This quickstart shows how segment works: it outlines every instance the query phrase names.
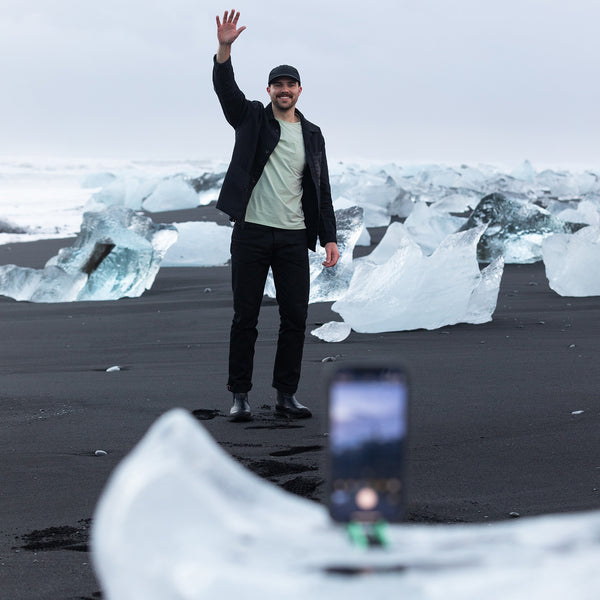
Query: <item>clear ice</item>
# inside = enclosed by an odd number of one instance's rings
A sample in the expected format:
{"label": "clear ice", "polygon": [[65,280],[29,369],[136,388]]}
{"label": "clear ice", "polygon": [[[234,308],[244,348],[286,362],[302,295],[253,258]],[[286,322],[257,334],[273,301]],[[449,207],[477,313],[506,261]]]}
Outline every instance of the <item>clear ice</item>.
{"label": "clear ice", "polygon": [[387,527],[388,546],[384,550],[366,551],[351,545],[345,528],[330,522],[325,507],[296,496],[246,470],[238,461],[228,455],[188,412],[178,408],[162,415],[111,475],[96,507],[91,532],[91,558],[106,600],[282,600],[356,600],[393,597],[420,600],[544,599],[597,598],[600,594],[600,511],[527,518],[497,523],[458,525],[397,524]]}
{"label": "clear ice", "polygon": [[481,271],[476,256],[476,247],[486,228],[484,225],[448,236],[430,256],[426,256],[401,223],[394,223],[372,254],[355,262],[354,273],[346,294],[332,305],[332,310],[340,314],[345,322],[358,332],[371,333],[420,329],[434,329],[458,323],[483,323],[491,320],[496,305],[504,264],[501,256]]}
{"label": "clear ice", "polygon": [[588,226],[571,235],[567,234],[555,234],[546,238],[542,244],[543,258],[546,274],[550,287],[561,296],[600,296],[600,228],[596,226]]}
{"label": "clear ice", "polygon": [[120,206],[134,210],[144,210],[148,212],[159,212],[194,208],[201,205],[206,205],[218,198],[218,188],[223,178],[223,173],[205,173],[199,177],[189,178],[182,174],[163,176],[136,173],[117,176],[103,173],[104,178],[97,177],[98,181],[90,180],[90,183],[102,183],[102,188],[93,193],[86,206],[86,211],[100,211],[110,206]]}
{"label": "clear ice", "polygon": [[226,265],[230,258],[230,244],[232,228],[228,226],[222,226],[213,222],[191,221],[192,222],[173,223],[178,232],[177,241],[168,249],[161,264],[162,267],[185,266],[205,267]]}
{"label": "clear ice", "polygon": [[311,331],[312,335],[326,342],[340,342],[346,339],[351,334],[351,328],[349,324],[342,322],[332,321],[322,325],[319,327]]}
{"label": "clear ice", "polygon": [[565,222],[554,216],[547,210],[531,202],[499,193],[493,193],[483,197],[465,224],[461,227],[462,231],[484,224],[488,226],[479,243],[477,251],[478,259],[482,262],[490,262],[501,255],[506,263],[529,263],[541,260],[542,240],[551,233],[561,233],[574,232],[583,225]]}
{"label": "clear ice", "polygon": [[[342,296],[348,288],[354,270],[353,255],[353,250],[363,231],[363,209],[355,206],[345,209],[339,209],[335,211],[337,227],[338,248],[340,253],[340,259],[334,267],[324,268],[322,264],[326,256],[325,250],[318,245],[316,252],[309,251],[310,276],[310,303],[332,301]],[[265,287],[265,294],[274,298],[276,294],[272,273],[270,271]]]}
{"label": "clear ice", "polygon": [[43,269],[34,269],[10,265],[0,266],[0,294],[19,300],[35,302],[66,302],[90,300],[113,300],[118,298],[139,296],[152,285],[167,249],[177,240],[177,231],[173,225],[156,224],[149,218],[122,207],[112,206],[101,212],[91,212],[85,213],[79,234],[71,247],[61,249],[57,255],[49,260]]}

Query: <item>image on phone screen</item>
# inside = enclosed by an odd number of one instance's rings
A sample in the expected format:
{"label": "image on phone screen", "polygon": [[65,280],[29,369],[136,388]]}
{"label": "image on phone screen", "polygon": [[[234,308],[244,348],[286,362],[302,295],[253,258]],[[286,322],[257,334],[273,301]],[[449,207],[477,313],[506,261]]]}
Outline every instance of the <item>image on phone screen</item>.
{"label": "image on phone screen", "polygon": [[374,522],[382,520],[396,522],[403,519],[404,507],[404,466],[406,459],[408,381],[405,372],[398,368],[349,368],[339,370],[330,381],[329,390],[329,508],[332,519],[342,522],[359,521]]}

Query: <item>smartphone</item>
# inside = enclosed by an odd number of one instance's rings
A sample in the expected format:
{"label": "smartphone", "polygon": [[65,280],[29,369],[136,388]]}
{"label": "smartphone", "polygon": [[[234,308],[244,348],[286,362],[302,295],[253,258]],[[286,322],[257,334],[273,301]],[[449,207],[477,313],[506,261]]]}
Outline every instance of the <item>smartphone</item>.
{"label": "smartphone", "polygon": [[374,523],[379,521],[398,522],[404,519],[404,478],[407,449],[409,385],[407,372],[400,366],[358,366],[338,367],[328,380],[329,445],[329,478],[328,501],[330,516],[337,522],[359,522]]}

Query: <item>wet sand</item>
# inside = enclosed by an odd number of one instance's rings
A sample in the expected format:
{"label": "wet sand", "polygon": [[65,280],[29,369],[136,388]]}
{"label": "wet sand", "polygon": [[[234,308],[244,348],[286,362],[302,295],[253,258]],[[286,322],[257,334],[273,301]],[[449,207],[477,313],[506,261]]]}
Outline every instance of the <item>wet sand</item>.
{"label": "wet sand", "polygon": [[[229,396],[225,389],[231,298],[228,268],[162,268],[152,289],[139,298],[107,302],[56,304],[20,303],[0,296],[1,373],[0,400],[0,598],[50,600],[100,598],[100,588],[92,572],[87,546],[87,533],[96,502],[112,470],[137,443],[157,417],[175,406],[190,410],[228,452],[257,474],[288,490],[319,502],[324,501],[324,464],[327,442],[323,377],[328,365],[322,359],[334,355],[338,362],[382,359],[402,362],[411,371],[412,391],[408,519],[436,523],[483,522],[548,513],[600,508],[600,346],[600,298],[562,298],[549,289],[542,264],[506,266],[493,322],[482,325],[459,325],[438,330],[375,334],[353,334],[343,343],[327,344],[307,334],[299,399],[313,409],[314,418],[298,422],[278,419],[273,415],[274,395],[270,383],[278,321],[276,302],[265,298],[261,318],[252,402],[255,419],[247,424],[228,423]],[[0,246],[0,263],[40,268],[66,242],[56,240]],[[338,317],[325,303],[309,306],[309,330]],[[209,218],[210,209],[154,215],[156,222]],[[106,369],[117,364],[122,370],[107,374]]]}

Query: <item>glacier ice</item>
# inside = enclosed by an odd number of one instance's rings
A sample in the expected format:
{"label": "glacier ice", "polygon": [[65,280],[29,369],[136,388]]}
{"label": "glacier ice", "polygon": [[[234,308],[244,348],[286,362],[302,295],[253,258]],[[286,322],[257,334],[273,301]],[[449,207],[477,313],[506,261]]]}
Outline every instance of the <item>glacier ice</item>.
{"label": "glacier ice", "polygon": [[[321,265],[326,256],[325,250],[319,246],[315,252],[309,251],[310,277],[310,294],[309,303],[332,301],[342,296],[348,287],[354,269],[353,258],[353,250],[363,230],[363,209],[353,206],[349,208],[335,210],[338,246],[340,258],[335,266],[326,268]],[[276,297],[276,292],[272,274],[270,270],[267,280],[264,293],[272,298]]]}
{"label": "glacier ice", "polygon": [[[551,232],[574,232],[577,228],[564,221],[572,221],[572,215],[558,213],[567,208],[575,210],[579,202],[593,202],[600,207],[600,176],[593,171],[575,172],[546,170],[537,172],[530,161],[525,161],[508,173],[487,165],[469,166],[380,164],[374,163],[349,164],[339,163],[331,165],[332,195],[336,208],[346,208],[351,205],[362,207],[365,227],[385,227],[396,217],[408,220],[409,231],[429,254],[454,225],[459,228],[466,213],[473,210],[482,198],[485,205],[491,197],[497,206],[493,223],[482,205],[476,210],[464,229],[483,223],[491,224],[480,243],[479,257],[482,262],[489,262],[502,253],[506,262],[533,262],[541,259],[541,240]],[[116,176],[97,177],[95,183],[104,185],[89,201],[88,210],[98,210],[113,204],[151,212],[182,209],[207,204],[216,199],[223,178],[222,165],[215,165],[215,169],[194,177],[187,173],[166,174],[159,169],[127,171]]]}
{"label": "glacier ice", "polygon": [[349,324],[342,322],[331,321],[322,325],[319,327],[311,331],[312,335],[326,342],[340,342],[346,339],[351,334],[351,328]]}
{"label": "glacier ice", "polygon": [[[358,246],[364,246],[369,247],[371,244],[371,236],[364,222],[364,210],[363,213],[363,226],[359,237],[355,245]],[[342,197],[337,199],[333,202],[334,212],[338,210],[345,209],[349,209],[358,205]]]}
{"label": "glacier ice", "polygon": [[339,169],[340,165],[335,165],[330,174],[332,195],[333,199],[344,198],[363,208],[365,226],[370,227],[387,226],[390,222],[390,215],[387,209],[389,205],[395,201],[400,191],[393,178],[384,171],[380,170],[365,170],[349,165]]}
{"label": "glacier ice", "polygon": [[178,232],[178,239],[167,251],[161,264],[163,267],[186,266],[194,266],[205,267],[226,265],[230,258],[230,239],[232,230],[230,226],[221,226],[212,222],[185,222],[173,224]]}
{"label": "glacier ice", "polygon": [[222,178],[221,174],[206,173],[196,178],[190,178],[180,174],[162,177],[150,174],[133,174],[129,173],[116,177],[106,178],[103,186],[91,196],[86,205],[86,211],[100,211],[109,206],[121,206],[135,210],[144,210],[152,213],[166,211],[187,209],[208,204],[212,201],[217,199],[218,191],[217,185],[221,182]]}
{"label": "glacier ice", "polygon": [[577,203],[576,207],[567,207],[560,211],[557,216],[564,221],[586,224],[597,226],[600,225],[600,205],[596,204],[592,200],[588,199]]}
{"label": "glacier ice", "polygon": [[483,224],[488,226],[479,243],[477,253],[480,262],[489,262],[502,255],[506,263],[527,263],[539,261],[541,257],[541,247],[544,237],[552,233],[574,232],[582,225],[568,223],[550,214],[547,210],[528,201],[498,193],[493,193],[483,197],[467,221],[459,230],[464,231]]}
{"label": "glacier ice", "polygon": [[155,212],[193,208],[197,207],[199,203],[198,195],[186,179],[180,176],[174,177],[161,180],[147,197],[143,199],[142,205],[143,209],[149,212]]}
{"label": "glacier ice", "polygon": [[386,230],[381,240],[368,256],[355,259],[355,263],[367,261],[374,262],[378,264],[382,264],[391,258],[404,242],[406,238],[412,239],[405,226],[399,222],[393,222]]}
{"label": "glacier ice", "polygon": [[453,216],[444,210],[440,210],[437,204],[429,205],[426,202],[420,201],[415,204],[411,213],[404,222],[405,227],[415,240],[427,254],[433,252],[446,237],[455,232],[465,223],[466,219],[461,217]]}
{"label": "glacier ice", "polygon": [[347,292],[331,306],[356,332],[368,333],[421,329],[434,329],[462,322],[481,323],[491,320],[496,304],[504,264],[501,256],[481,271],[476,256],[476,247],[485,229],[484,225],[448,236],[430,256],[426,256],[401,223],[397,223],[371,255],[356,261],[354,272]]}
{"label": "glacier ice", "polygon": [[542,245],[543,258],[546,274],[550,288],[562,296],[600,296],[600,228],[596,226],[588,226],[572,234],[555,234],[546,238]]}
{"label": "glacier ice", "polygon": [[91,212],[85,213],[79,234],[71,247],[61,249],[57,255],[49,260],[43,269],[34,269],[10,265],[0,266],[0,294],[19,300],[38,302],[67,302],[87,300],[107,300],[139,296],[152,285],[166,251],[177,239],[177,230],[172,225],[156,224],[150,219],[126,208],[113,206],[101,212]]}
{"label": "glacier ice", "polygon": [[237,600],[241,598],[252,600],[352,600],[393,597],[415,600],[479,600],[485,598],[518,600],[580,598],[596,598],[600,593],[600,511],[546,516],[492,524],[448,525],[399,524],[388,526],[388,547],[383,551],[365,551],[350,544],[345,529],[330,522],[324,507],[286,492],[249,471],[227,454],[187,411],[177,408],[161,416],[111,475],[97,505],[92,523],[91,548],[93,565],[107,600]]}
{"label": "glacier ice", "polygon": [[142,209],[144,199],[151,195],[160,181],[159,177],[153,176],[131,175],[120,176],[110,180],[99,190],[94,192],[86,204],[85,208],[87,212],[100,212],[111,206],[119,206],[138,211]]}

